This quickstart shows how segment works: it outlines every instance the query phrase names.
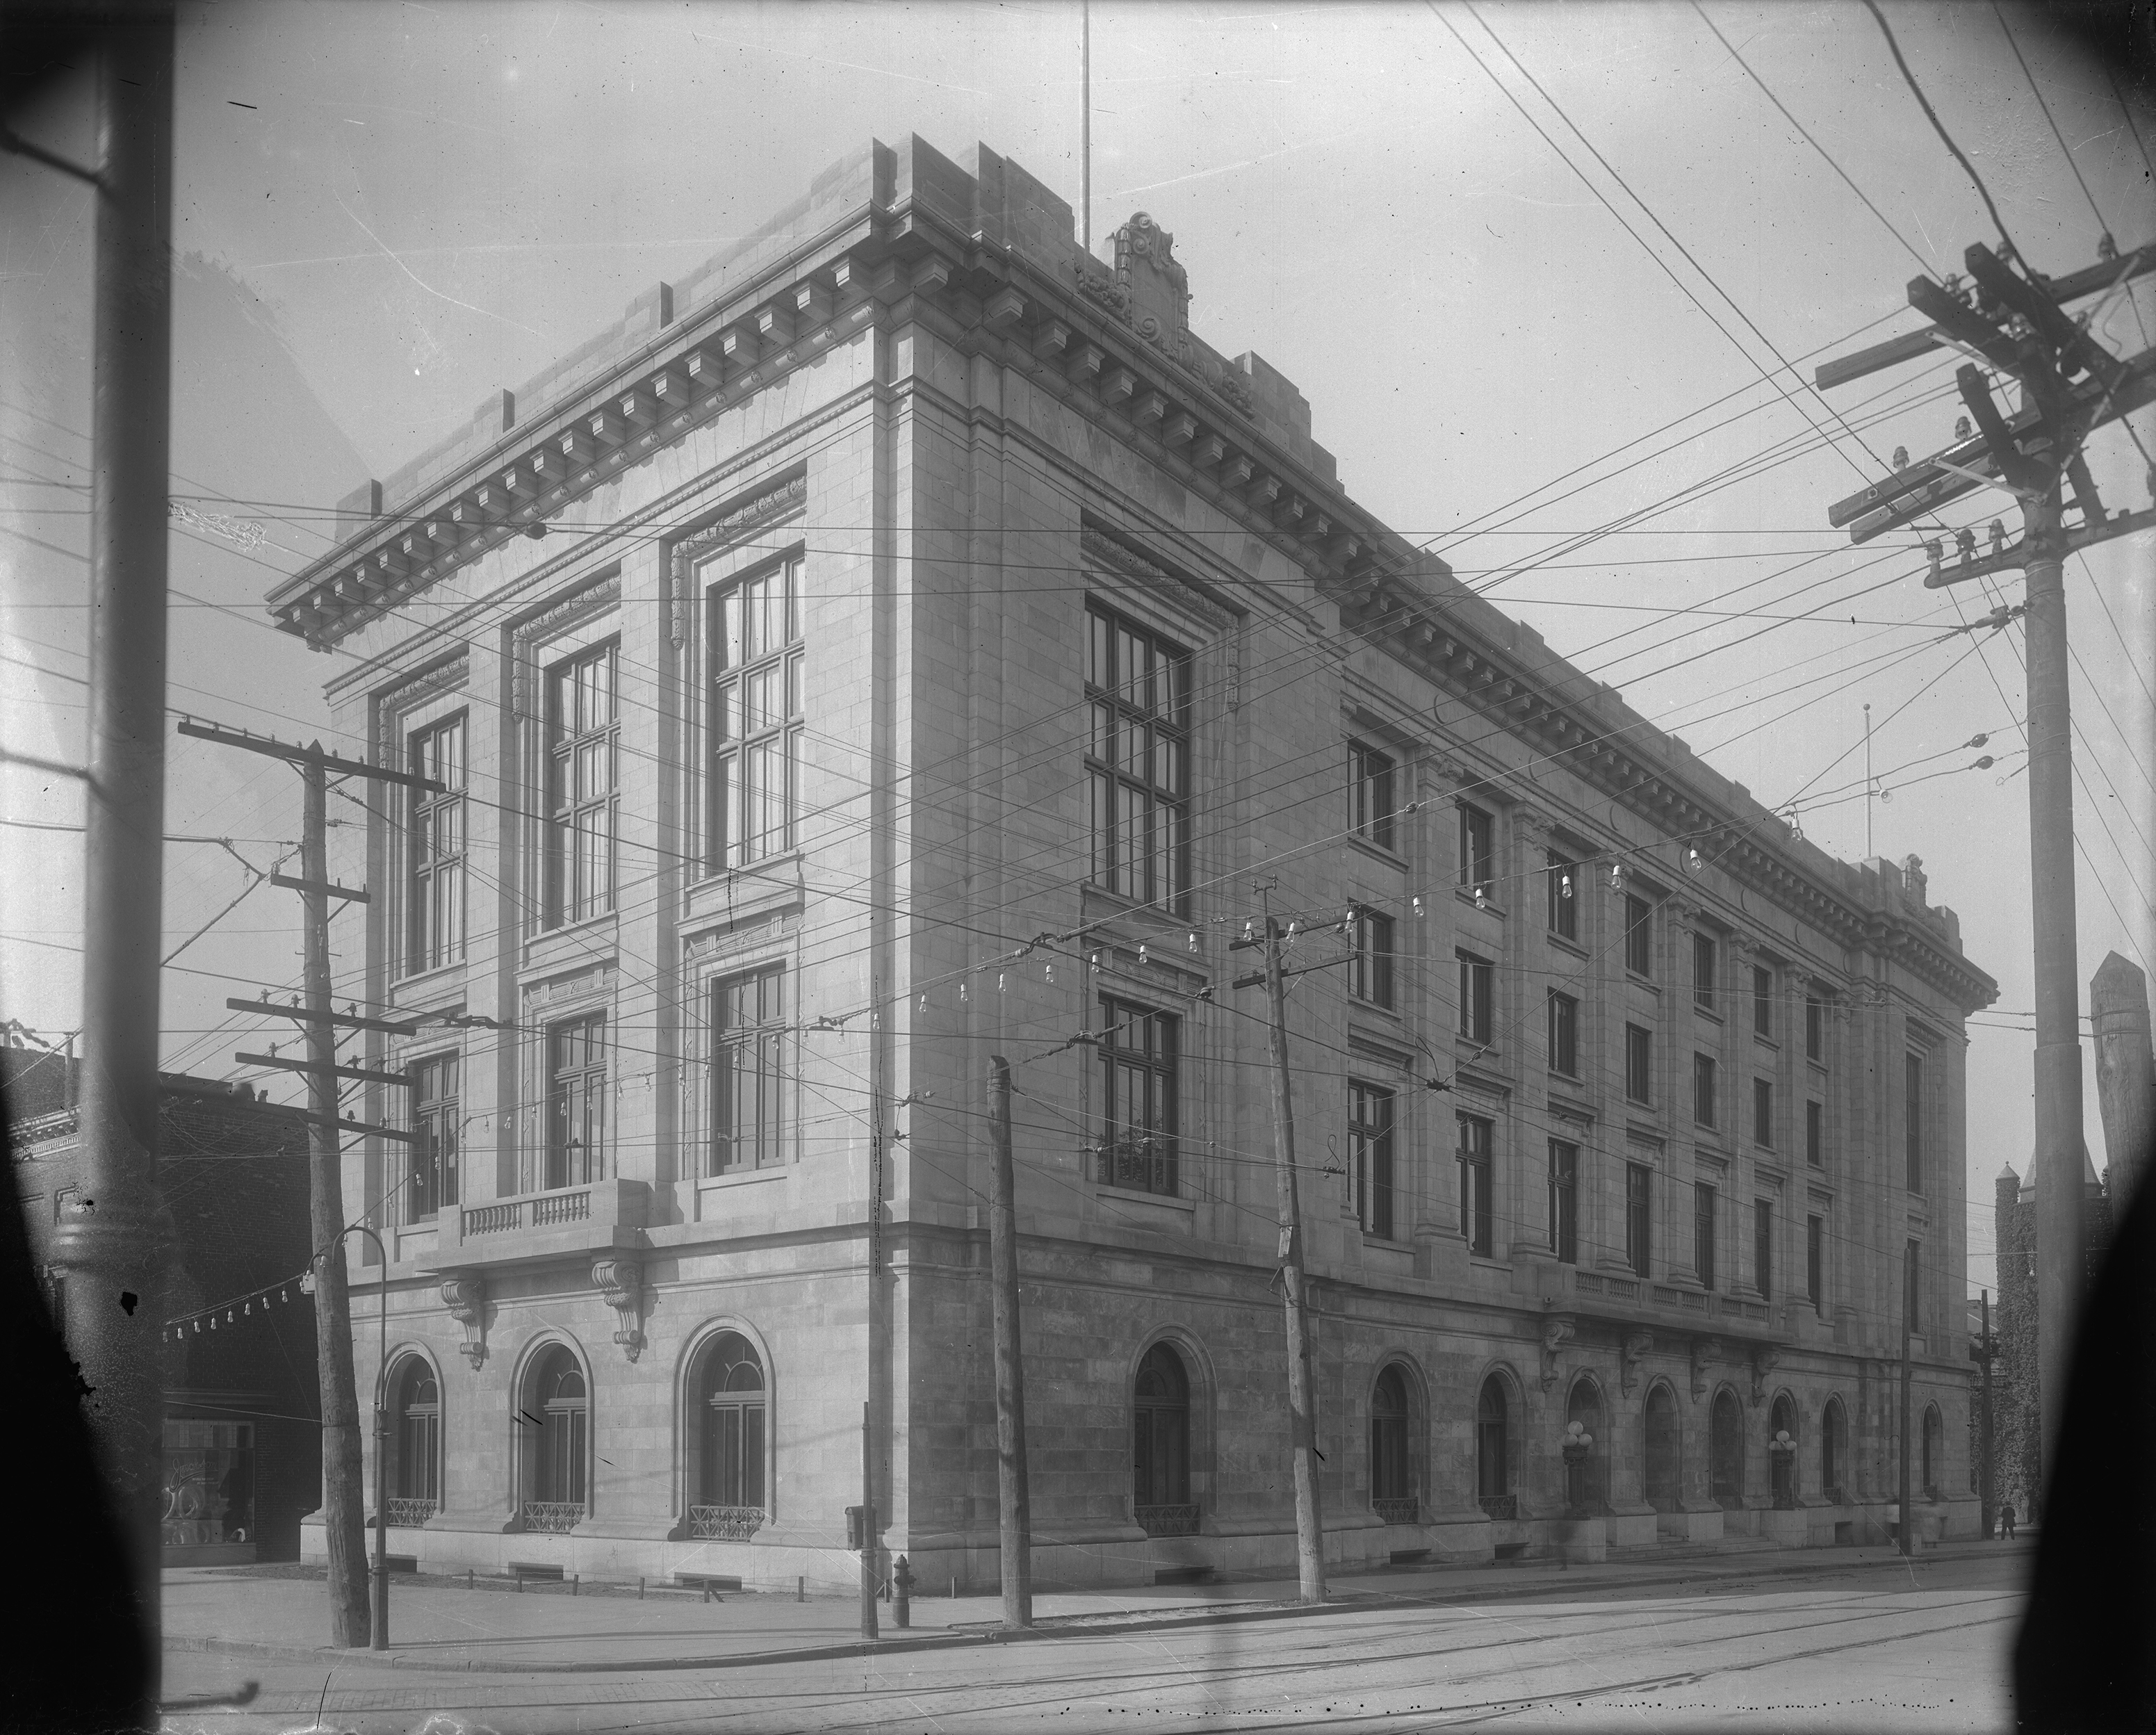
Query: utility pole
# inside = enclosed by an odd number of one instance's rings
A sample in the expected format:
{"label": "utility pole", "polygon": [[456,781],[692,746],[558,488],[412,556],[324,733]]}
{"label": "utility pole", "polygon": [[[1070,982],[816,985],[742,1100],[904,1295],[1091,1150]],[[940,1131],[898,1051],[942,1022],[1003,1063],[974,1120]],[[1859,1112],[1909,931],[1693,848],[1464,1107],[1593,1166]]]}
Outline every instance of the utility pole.
{"label": "utility pole", "polygon": [[[1906,293],[1932,326],[1820,367],[1815,379],[1822,389],[1944,346],[1969,351],[2019,382],[2023,403],[2010,417],[2000,414],[1982,369],[1964,364],[1956,382],[1969,414],[1953,445],[1833,505],[1827,516],[1857,543],[1913,522],[1982,486],[2000,486],[2020,501],[2024,533],[2010,545],[1994,521],[1989,553],[1978,557],[1972,530],[1957,531],[1958,562],[1946,565],[1940,542],[1929,542],[1928,588],[2015,569],[2025,572],[2031,888],[2034,937],[2035,1151],[2039,1329],[2044,1475],[2053,1467],[2086,1270],[2082,1209],[2085,1155],[2076,964],[2068,654],[2061,562],[2067,552],[2156,525],[2156,510],[2111,515],[2102,504],[2080,449],[2089,432],[2156,399],[2156,348],[2121,362],[2088,336],[2093,319],[2070,319],[2062,304],[2094,294],[2115,295],[2156,268],[2155,244],[2056,279],[2009,263],[1979,243],[1964,252],[1970,283],[1912,279]],[[2063,521],[2061,482],[2071,484],[2079,525]]]}
{"label": "utility pole", "polygon": [[1005,1626],[1024,1629],[1032,1625],[1029,1511],[1012,1145],[1010,1067],[1004,1055],[990,1055],[989,1115],[993,1159],[990,1225],[998,1471],[1000,1578]]}
{"label": "utility pole", "polygon": [[874,1501],[871,1404],[864,1400],[861,1433],[862,1497],[860,1532],[861,1571],[860,1590],[860,1620],[862,1638],[873,1641],[878,1637],[875,1507]]}
{"label": "utility pole", "polygon": [[1981,1337],[1979,1343],[1970,1347],[1970,1358],[1980,1363],[1982,1371],[1979,1424],[1979,1499],[1984,1535],[1989,1538],[1996,1510],[1994,1461],[1994,1426],[1992,1371],[1995,1352],[1989,1322],[1990,1314],[1988,1288],[1981,1291]]}
{"label": "utility pole", "polygon": [[1900,1513],[1897,1532],[1898,1551],[1906,1558],[1915,1553],[1915,1531],[1912,1486],[1911,1421],[1912,1368],[1911,1339],[1914,1327],[1914,1307],[1917,1277],[1915,1241],[1905,1241],[1898,1409],[1898,1494]]}
{"label": "utility pole", "polygon": [[82,1075],[78,1118],[90,1210],[69,1212],[56,1233],[51,1257],[80,1286],[64,1333],[79,1374],[115,1532],[122,1546],[140,1653],[124,1666],[141,1691],[128,1727],[156,1729],[162,1652],[160,1599],[162,1499],[162,1275],[171,1235],[158,1185],[158,1061],[166,674],[173,21],[169,3],[109,23],[100,35],[96,75],[101,155],[95,185],[90,557],[92,612],[85,805]]}
{"label": "utility pole", "polygon": [[[337,1029],[352,1026],[408,1036],[418,1024],[334,1013],[329,947],[329,901],[368,902],[368,893],[330,882],[326,860],[326,789],[329,773],[439,791],[439,783],[326,752],[317,742],[303,747],[184,718],[180,732],[292,762],[300,770],[304,793],[300,876],[273,875],[273,881],[300,892],[305,912],[304,1004],[288,1008],[239,999],[228,1006],[294,1018],[305,1024],[307,1058],[302,1067],[309,1085],[310,1215],[316,1257],[316,1313],[323,1457],[323,1501],[332,1643],[342,1648],[384,1647],[387,1635],[372,1632],[377,1615],[386,1627],[386,1571],[378,1568],[372,1610],[365,1548],[363,1459],[352,1344],[341,1177],[341,1137],[366,1134],[409,1143],[411,1134],[338,1117],[340,1066],[335,1053]],[[377,1513],[377,1552],[386,1551],[385,1518]],[[378,1281],[388,1285],[387,1250]]]}
{"label": "utility pole", "polygon": [[1231,950],[1263,944],[1269,1003],[1271,1087],[1280,1231],[1280,1278],[1283,1285],[1300,1594],[1305,1604],[1326,1601],[1320,1486],[1317,1479],[1312,1359],[1309,1339],[1306,1270],[1296,1175],[1280,927],[1268,910],[1263,939],[1231,942]]}

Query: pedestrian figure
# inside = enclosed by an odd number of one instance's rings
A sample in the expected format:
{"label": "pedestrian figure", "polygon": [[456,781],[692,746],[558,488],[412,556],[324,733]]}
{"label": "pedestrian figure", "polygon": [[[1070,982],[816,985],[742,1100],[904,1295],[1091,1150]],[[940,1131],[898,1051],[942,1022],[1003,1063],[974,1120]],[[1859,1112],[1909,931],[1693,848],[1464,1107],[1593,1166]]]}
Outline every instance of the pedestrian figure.
{"label": "pedestrian figure", "polygon": [[2015,1538],[2015,1511],[2010,1501],[2003,1507],[2000,1515],[2000,1537],[2002,1540],[2010,1540]]}

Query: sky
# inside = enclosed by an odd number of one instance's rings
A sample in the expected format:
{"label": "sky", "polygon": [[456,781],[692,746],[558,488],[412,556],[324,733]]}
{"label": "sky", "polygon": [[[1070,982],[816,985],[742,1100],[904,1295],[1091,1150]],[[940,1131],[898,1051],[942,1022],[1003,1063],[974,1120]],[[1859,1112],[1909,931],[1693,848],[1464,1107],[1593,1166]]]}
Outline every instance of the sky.
{"label": "sky", "polygon": [[[1953,355],[1816,393],[1814,363],[1919,325],[1902,286],[2001,238],[1858,4],[1100,4],[1091,8],[1093,243],[1142,208],[1175,236],[1197,332],[1228,355],[1255,349],[1301,387],[1348,492],[1731,777],[1840,857],[1917,855],[2000,998],[1969,1026],[1970,1281],[1989,1282],[1991,1179],[2031,1145],[2028,853],[2020,629],[1948,635],[2014,595],[1979,584],[1930,591],[1916,533],[1851,548],[1825,508],[1882,474],[1897,445],[1922,455],[1952,443]],[[979,140],[1079,203],[1082,95],[1076,4],[254,4],[181,5],[177,116],[173,489],[172,707],[331,745],[320,686],[336,665],[266,626],[262,595],[328,547],[335,500],[406,461],[605,325],[657,280],[679,280],[867,140],[918,135],[951,157]],[[0,735],[17,752],[81,761],[91,210],[86,189],[19,157],[0,157]],[[2056,275],[2156,237],[2151,102],[2020,7],[1887,5],[1910,67],[2028,259]],[[165,1065],[215,1077],[235,1071],[223,997],[297,979],[300,937],[289,894],[243,892],[298,837],[298,780],[285,767],[175,736],[169,744]],[[2070,562],[2082,978],[2113,949],[2146,968],[2156,951],[2156,585],[2146,533]],[[80,796],[64,778],[0,767],[0,1014],[52,1040],[80,1023]],[[13,126],[80,162],[95,149],[86,83],[61,83]],[[2112,509],[2148,505],[2148,459],[2118,425],[2091,440],[2090,465]],[[2117,354],[2148,347],[2156,287],[2112,303],[2094,331]],[[1987,491],[1946,515],[1979,529],[2014,503]],[[357,928],[338,928],[338,968],[358,967]],[[2087,1133],[2102,1165],[2090,1059]],[[1864,798],[1866,706],[1877,783]]]}

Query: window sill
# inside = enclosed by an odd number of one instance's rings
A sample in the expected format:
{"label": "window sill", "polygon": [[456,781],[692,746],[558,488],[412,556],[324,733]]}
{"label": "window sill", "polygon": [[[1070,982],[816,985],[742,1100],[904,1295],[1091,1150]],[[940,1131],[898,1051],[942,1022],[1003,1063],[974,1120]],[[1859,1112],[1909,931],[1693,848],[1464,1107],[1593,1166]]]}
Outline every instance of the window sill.
{"label": "window sill", "polygon": [[1627,984],[1653,994],[1659,998],[1662,992],[1661,986],[1650,977],[1632,971],[1627,968],[1626,975]]}
{"label": "window sill", "polygon": [[1703,1004],[1695,1000],[1693,1008],[1694,1014],[1720,1024],[1724,1022],[1722,1015],[1710,1004]]}
{"label": "window sill", "polygon": [[[1165,931],[1183,929],[1188,926],[1185,915],[1171,907],[1163,908],[1158,901],[1139,901],[1091,881],[1085,883],[1081,890],[1085,901],[1097,902],[1116,914],[1158,924]],[[1187,910],[1187,893],[1183,901]]]}
{"label": "window sill", "polygon": [[1756,1046],[1779,1052],[1781,1046],[1779,1040],[1770,1034],[1760,1032],[1755,1029],[1753,1033],[1753,1041]]}
{"label": "window sill", "polygon": [[1575,938],[1568,937],[1553,929],[1545,929],[1545,936],[1548,943],[1584,961],[1591,961],[1592,955],[1586,946]]}
{"label": "window sill", "polygon": [[1094,1194],[1103,1199],[1134,1201],[1180,1211],[1194,1214],[1194,1200],[1178,1195],[1166,1195],[1119,1187],[1111,1183],[1095,1182],[1091,1184]]}
{"label": "window sill", "polygon": [[1387,866],[1403,872],[1409,870],[1409,865],[1405,859],[1394,850],[1361,834],[1352,832],[1348,834],[1347,841],[1359,850]]}
{"label": "window sill", "polygon": [[454,985],[461,987],[467,968],[467,960],[462,959],[401,976],[391,984],[391,1000],[393,1006],[408,999],[424,999],[440,989]]}
{"label": "window sill", "polygon": [[778,870],[798,870],[805,857],[805,850],[798,846],[791,850],[778,852],[739,865],[716,870],[701,866],[689,889],[693,892],[701,892],[708,889],[748,880],[767,878]]}
{"label": "window sill", "polygon": [[781,1178],[786,1173],[788,1166],[782,1162],[755,1168],[737,1167],[724,1170],[716,1174],[705,1174],[696,1177],[696,1184],[700,1191],[719,1189]]}
{"label": "window sill", "polygon": [[1455,886],[1455,898],[1460,902],[1483,913],[1502,918],[1506,916],[1506,911],[1486,895],[1481,904],[1477,904],[1471,887]]}
{"label": "window sill", "polygon": [[542,970],[559,961],[556,955],[570,950],[586,942],[602,937],[612,947],[618,921],[618,913],[611,911],[577,922],[545,929],[533,935],[522,947],[523,968],[527,971]]}

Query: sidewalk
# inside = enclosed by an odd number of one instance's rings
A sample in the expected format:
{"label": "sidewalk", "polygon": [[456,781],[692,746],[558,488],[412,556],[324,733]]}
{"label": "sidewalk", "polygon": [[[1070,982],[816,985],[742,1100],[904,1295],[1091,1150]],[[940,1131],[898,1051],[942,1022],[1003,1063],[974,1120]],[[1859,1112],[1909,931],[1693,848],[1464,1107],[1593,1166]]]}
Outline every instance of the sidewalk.
{"label": "sidewalk", "polygon": [[[410,1669],[517,1673],[711,1669],[862,1655],[858,1601],[731,1591],[712,1604],[673,1592],[637,1599],[634,1588],[588,1586],[576,1597],[560,1586],[523,1593],[394,1577],[390,1586],[390,1650],[341,1651],[324,1642],[330,1625],[326,1587],[321,1577],[265,1576],[257,1569],[172,1568],[162,1575],[166,1648],[290,1661],[366,1662]],[[1325,1608],[1301,1607],[1292,1579],[1036,1594],[1033,1635],[1004,1633],[998,1597],[916,1599],[909,1631],[895,1628],[890,1604],[880,1604],[878,1652],[1004,1642],[1102,1630],[1126,1631],[1197,1625],[1657,1588],[1691,1592],[1718,1584],[1840,1574],[1903,1564],[1892,1549],[1841,1547],[1563,1567],[1552,1563],[1400,1569],[1330,1578]],[[1919,1562],[2033,1553],[2025,1546],[1974,1539],[1926,1548]]]}

